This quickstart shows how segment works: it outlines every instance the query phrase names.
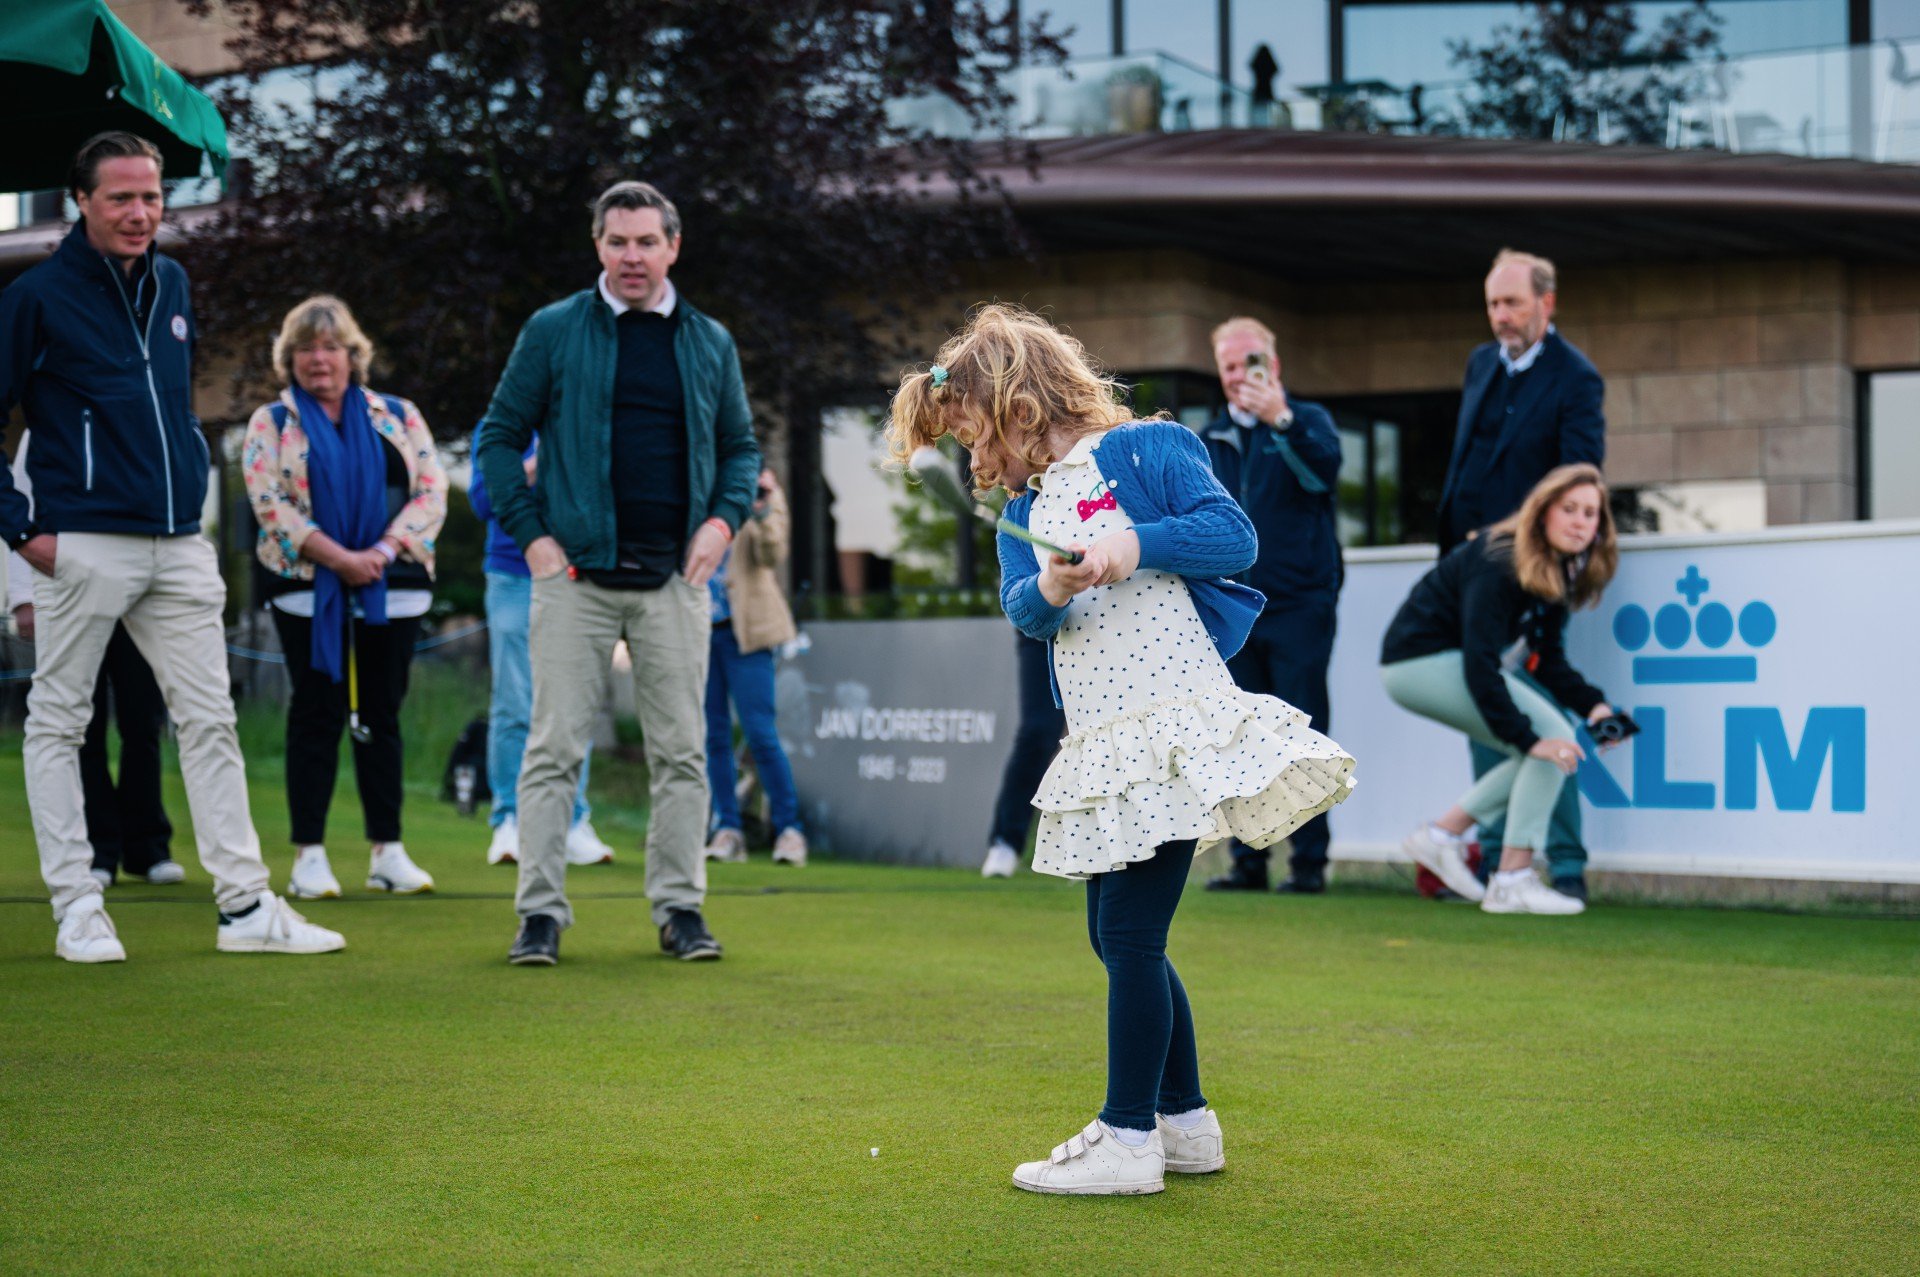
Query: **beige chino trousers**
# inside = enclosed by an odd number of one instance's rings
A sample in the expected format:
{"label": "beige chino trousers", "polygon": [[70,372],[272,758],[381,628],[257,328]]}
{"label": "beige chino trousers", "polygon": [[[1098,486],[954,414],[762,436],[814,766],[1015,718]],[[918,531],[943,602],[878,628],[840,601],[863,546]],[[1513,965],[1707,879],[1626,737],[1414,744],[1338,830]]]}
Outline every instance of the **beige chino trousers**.
{"label": "beige chino trousers", "polygon": [[517,912],[522,917],[549,914],[565,929],[574,916],[565,894],[565,843],[583,759],[604,696],[615,644],[625,637],[632,660],[634,695],[650,776],[650,814],[646,838],[646,889],[655,926],[664,925],[671,910],[701,908],[706,888],[705,837],[711,803],[705,756],[704,696],[708,670],[711,605],[708,590],[688,584],[678,573],[656,590],[608,590],[564,573],[532,582],[529,647],[533,686],[531,724],[517,792],[520,840]]}
{"label": "beige chino trousers", "polygon": [[78,754],[94,711],[94,693],[101,661],[117,621],[125,626],[156,678],[174,727],[200,862],[214,880],[218,907],[229,913],[245,909],[270,888],[253,824],[227,669],[223,616],[226,594],[213,545],[203,536],[158,537],[70,532],[58,534],[54,575],[34,574],[36,666],[29,698],[23,754],[30,811],[56,922],[77,902],[102,890],[91,874],[92,853],[85,818]]}

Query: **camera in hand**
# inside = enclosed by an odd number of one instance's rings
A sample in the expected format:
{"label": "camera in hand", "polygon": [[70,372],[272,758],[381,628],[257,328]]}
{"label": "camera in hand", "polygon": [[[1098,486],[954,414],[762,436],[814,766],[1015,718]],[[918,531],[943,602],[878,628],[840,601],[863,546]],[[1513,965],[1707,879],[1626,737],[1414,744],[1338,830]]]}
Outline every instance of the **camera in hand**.
{"label": "camera in hand", "polygon": [[1639,732],[1641,728],[1632,718],[1623,712],[1616,712],[1589,725],[1588,729],[1594,740],[1601,744],[1616,744]]}

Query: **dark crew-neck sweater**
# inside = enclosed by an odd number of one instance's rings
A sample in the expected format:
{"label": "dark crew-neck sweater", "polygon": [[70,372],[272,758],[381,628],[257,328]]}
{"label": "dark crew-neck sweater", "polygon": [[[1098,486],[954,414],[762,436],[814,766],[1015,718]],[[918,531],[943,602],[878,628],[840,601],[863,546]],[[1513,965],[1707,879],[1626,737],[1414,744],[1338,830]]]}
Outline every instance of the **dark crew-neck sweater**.
{"label": "dark crew-neck sweater", "polygon": [[1457,649],[1462,655],[1464,677],[1476,707],[1496,735],[1524,752],[1539,739],[1527,716],[1515,705],[1503,678],[1503,654],[1518,640],[1525,639],[1530,655],[1525,668],[1556,701],[1584,717],[1605,696],[1582,678],[1566,659],[1563,637],[1569,613],[1566,603],[1544,600],[1524,590],[1518,578],[1509,537],[1483,534],[1454,548],[1418,582],[1390,624],[1383,642],[1381,662],[1388,665]]}
{"label": "dark crew-neck sweater", "polygon": [[684,553],[690,506],[689,452],[682,380],[673,346],[678,318],[630,309],[616,319],[617,356],[611,428],[610,468],[615,510],[618,568],[590,573],[595,583],[614,588],[658,589],[679,569]]}

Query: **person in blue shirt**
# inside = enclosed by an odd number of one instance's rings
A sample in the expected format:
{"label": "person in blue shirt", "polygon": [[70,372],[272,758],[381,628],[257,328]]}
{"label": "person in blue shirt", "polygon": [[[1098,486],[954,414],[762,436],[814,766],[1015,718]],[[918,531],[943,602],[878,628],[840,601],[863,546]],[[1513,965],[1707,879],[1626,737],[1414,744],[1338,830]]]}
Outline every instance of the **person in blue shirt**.
{"label": "person in blue shirt", "polygon": [[[490,821],[493,833],[487,855],[488,864],[517,863],[520,852],[517,787],[531,721],[532,675],[528,642],[531,606],[531,576],[524,554],[496,520],[482,469],[476,464],[471,471],[469,498],[476,514],[486,525],[485,603],[489,626],[489,654],[491,677],[487,746],[488,782],[493,794]],[[564,852],[570,866],[611,862],[615,851],[593,830],[588,793],[591,741],[583,760]],[[527,485],[536,482],[538,437],[522,453]]]}
{"label": "person in blue shirt", "polygon": [[[1340,439],[1331,416],[1322,406],[1290,397],[1282,385],[1274,332],[1256,319],[1239,316],[1220,325],[1211,336],[1226,406],[1202,433],[1216,475],[1252,521],[1258,537],[1258,558],[1242,579],[1265,596],[1265,604],[1245,644],[1228,664],[1236,683],[1246,691],[1278,697],[1309,715],[1315,732],[1329,731],[1328,669],[1331,660],[1343,566],[1336,524],[1335,501],[1341,458]],[[1290,837],[1290,874],[1277,889],[1283,893],[1323,893],[1331,834],[1324,814],[1301,826]],[[1231,870],[1209,882],[1207,889],[1265,891],[1269,886],[1268,851],[1234,843]]]}

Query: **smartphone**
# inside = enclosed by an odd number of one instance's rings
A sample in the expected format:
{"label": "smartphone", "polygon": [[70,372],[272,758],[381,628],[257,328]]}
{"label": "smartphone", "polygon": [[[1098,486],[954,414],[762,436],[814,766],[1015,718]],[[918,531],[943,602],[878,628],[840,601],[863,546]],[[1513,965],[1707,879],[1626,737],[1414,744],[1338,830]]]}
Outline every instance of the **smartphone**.
{"label": "smartphone", "polygon": [[1639,732],[1641,728],[1632,718],[1623,712],[1617,712],[1588,725],[1588,731],[1596,742],[1602,744],[1616,744]]}
{"label": "smartphone", "polygon": [[1253,351],[1246,356],[1246,376],[1248,380],[1264,384],[1270,380],[1270,372],[1265,351]]}

